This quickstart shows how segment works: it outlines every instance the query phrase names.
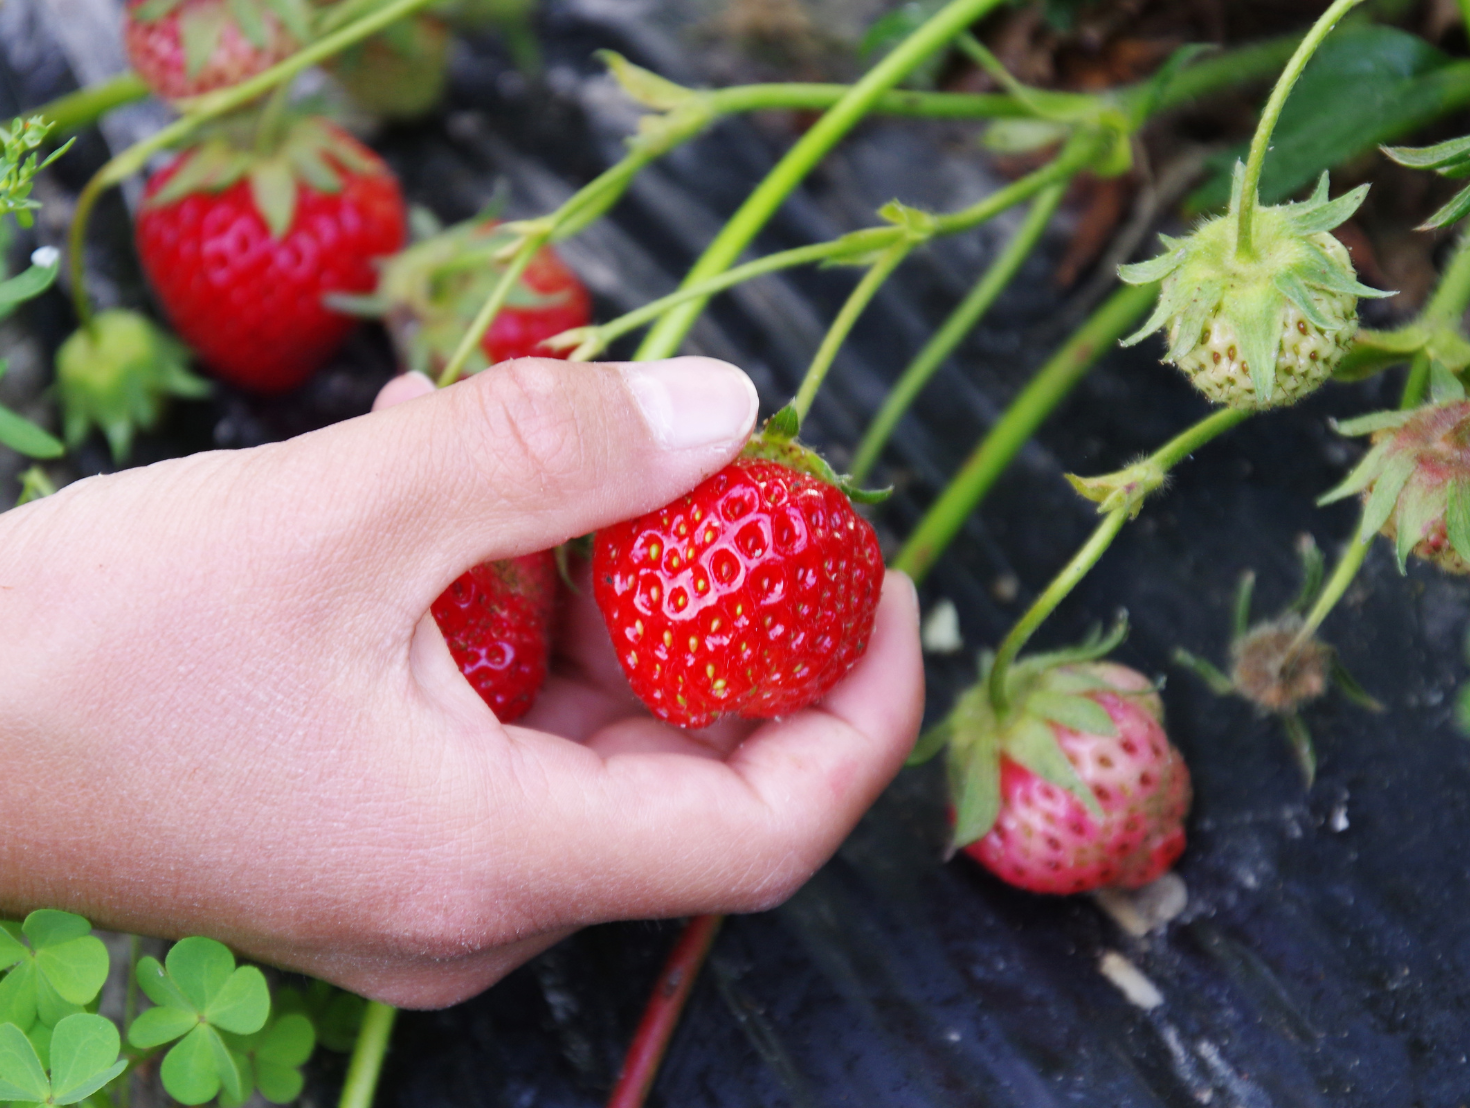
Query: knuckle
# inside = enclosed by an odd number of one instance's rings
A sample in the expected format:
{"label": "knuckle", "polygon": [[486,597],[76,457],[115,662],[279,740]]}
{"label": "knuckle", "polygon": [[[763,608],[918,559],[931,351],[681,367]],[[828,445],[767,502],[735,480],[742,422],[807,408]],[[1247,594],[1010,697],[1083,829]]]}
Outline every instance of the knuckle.
{"label": "knuckle", "polygon": [[553,490],[558,484],[586,469],[596,430],[562,386],[561,375],[544,360],[524,359],[498,365],[475,378],[467,392],[477,410],[468,425],[473,427],[472,459],[482,478],[504,493],[536,496]]}

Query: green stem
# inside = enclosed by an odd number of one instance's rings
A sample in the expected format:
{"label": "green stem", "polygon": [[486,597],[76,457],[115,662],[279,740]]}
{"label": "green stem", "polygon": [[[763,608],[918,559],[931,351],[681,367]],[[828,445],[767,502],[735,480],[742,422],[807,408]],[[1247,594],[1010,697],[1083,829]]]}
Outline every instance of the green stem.
{"label": "green stem", "polygon": [[922,579],[947,547],[1002,472],[1047,417],[1104,352],[1110,349],[1152,306],[1159,286],[1153,284],[1122,287],[1103,303],[1035,375],[982,440],[950,484],[916,526],[892,564],[917,581]]}
{"label": "green stem", "polygon": [[[812,169],[872,109],[877,100],[959,32],[1000,4],[1003,0],[951,0],[847,91],[845,95],[791,148],[721,230],[685,278],[688,285],[727,269]],[[636,356],[642,360],[672,355],[703,309],[704,300],[693,300],[672,310],[648,333]]]}
{"label": "green stem", "polygon": [[369,1001],[364,1012],[361,1026],[347,1070],[338,1108],[371,1108],[398,1009],[375,1001]]}
{"label": "green stem", "polygon": [[851,470],[852,479],[860,483],[871,470],[898,422],[933,375],[977,324],[1018,271],[1041,237],[1065,194],[1066,184],[1058,183],[1040,192],[1021,226],[972,289],[901,374],[859,444]]}
{"label": "green stem", "polygon": [[[851,249],[844,238],[771,254],[726,271],[714,277],[677,290],[606,323],[586,329],[587,335],[571,360],[585,360],[597,355],[618,338],[657,318],[672,307],[693,299],[711,296],[756,277],[802,265],[820,262]],[[903,233],[897,228],[883,228],[892,231],[895,237]]]}
{"label": "green stem", "polygon": [[1271,138],[1287,98],[1306,65],[1325,38],[1344,15],[1364,0],[1336,0],[1316,22],[1299,44],[1281,74],[1263,111],[1252,141],[1244,174],[1237,229],[1237,254],[1248,258],[1252,252],[1252,225],[1262,169]]}
{"label": "green stem", "polygon": [[[874,101],[871,110],[875,114],[943,120],[976,120],[1029,117],[1035,113],[1009,94],[929,92],[894,89],[884,93]],[[718,111],[728,113],[771,110],[824,111],[831,108],[851,91],[852,86],[840,84],[777,82],[715,89],[709,94]]]}
{"label": "green stem", "polygon": [[999,646],[989,680],[989,695],[993,708],[998,715],[1004,712],[1008,705],[1006,681],[1010,665],[1034,632],[1087,574],[1109,547],[1126,522],[1129,514],[1127,508],[1119,508],[1107,514],[1089,539],[1013,627]]}
{"label": "green stem", "polygon": [[1458,5],[1463,22],[1467,28],[1470,28],[1470,0],[1458,0]]}
{"label": "green stem", "polygon": [[[1107,513],[1090,538],[1036,600],[1008,634],[997,651],[989,682],[991,704],[998,715],[1007,708],[1007,675],[1011,664],[1036,630],[1085,577],[1109,547],[1131,515],[1136,514],[1136,506],[1125,505]],[[1203,445],[1247,419],[1252,413],[1244,410],[1222,409],[1191,426],[1154,452],[1142,465],[1165,473]]]}
{"label": "green stem", "polygon": [[438,379],[438,386],[442,388],[455,382],[508,298],[519,278],[539,250],[543,248],[551,234],[548,230],[538,233],[527,234],[502,273],[499,281],[464,334]]}
{"label": "green stem", "polygon": [[78,197],[69,237],[69,271],[79,320],[86,326],[92,314],[84,286],[84,253],[86,226],[101,192],[141,170],[152,155],[188,138],[204,124],[253,101],[313,65],[328,58],[431,2],[431,0],[393,0],[377,11],[313,43],[247,81],[182,102],[185,114],[168,126],[112,157],[89,181]]}
{"label": "green stem", "polygon": [[54,140],[82,129],[116,108],[144,99],[152,93],[149,87],[135,72],[127,71],[106,80],[80,89],[55,99],[27,114],[39,115],[52,124],[53,129],[49,137]]}
{"label": "green stem", "polygon": [[1300,41],[1300,36],[1286,35],[1227,51],[1212,54],[1186,67],[1169,82],[1155,107],[1156,112],[1178,107],[1226,88],[1266,80],[1279,73]]}
{"label": "green stem", "polygon": [[1044,166],[1000,189],[968,208],[935,217],[935,235],[950,235],[974,228],[1006,210],[1030,199],[1049,186],[1069,180],[1093,160],[1099,150],[1100,137],[1094,132],[1080,132],[1072,137],[1057,158]]}
{"label": "green stem", "polygon": [[807,370],[800,387],[792,403],[800,423],[804,420],[838,351],[858,319],[886,280],[908,255],[916,244],[906,239],[893,245],[873,264],[853,291],[832,323]]}
{"label": "green stem", "polygon": [[[1293,641],[1291,649],[1293,653],[1308,643],[1355,579],[1370,549],[1373,535],[1361,535],[1362,527],[1357,527],[1334,570]],[[1399,404],[1401,411],[1419,406],[1427,389],[1431,359],[1427,351],[1421,349],[1414,356]],[[1466,253],[1463,235],[1453,266]],[[1431,304],[1440,299],[1437,292]]]}
{"label": "green stem", "polygon": [[[1436,289],[1421,315],[1421,321],[1427,324],[1456,327],[1470,304],[1470,225],[1461,232],[1450,261],[1445,270]],[[1470,5],[1470,0],[1461,0],[1465,4]]]}

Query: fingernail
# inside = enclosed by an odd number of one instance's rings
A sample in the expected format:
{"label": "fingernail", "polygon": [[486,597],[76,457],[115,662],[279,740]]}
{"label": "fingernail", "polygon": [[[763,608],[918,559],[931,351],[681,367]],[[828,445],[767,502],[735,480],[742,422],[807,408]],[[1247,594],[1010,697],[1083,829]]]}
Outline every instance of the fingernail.
{"label": "fingernail", "polygon": [[752,431],[758,411],[758,400],[754,386],[744,372],[729,363],[704,357],[683,357],[654,362],[626,363],[619,367],[630,392],[656,440],[667,449],[686,449],[715,446],[745,439]]}

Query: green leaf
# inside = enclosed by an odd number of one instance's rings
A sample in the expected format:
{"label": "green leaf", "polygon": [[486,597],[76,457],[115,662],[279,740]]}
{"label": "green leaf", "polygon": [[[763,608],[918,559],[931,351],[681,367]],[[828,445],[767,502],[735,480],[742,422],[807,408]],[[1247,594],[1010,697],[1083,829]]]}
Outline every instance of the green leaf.
{"label": "green leaf", "polygon": [[[36,950],[35,957],[38,969],[44,980],[63,999],[72,1004],[88,1004],[97,996],[106,980],[109,969],[109,958],[105,945],[97,938],[89,934],[75,935],[75,929],[62,926],[53,918],[44,931],[31,928],[32,919],[41,913],[34,913],[26,921],[25,929]],[[70,916],[70,920],[79,923],[90,932],[90,925],[79,916]],[[70,915],[58,912],[53,917]]]}
{"label": "green leaf", "polygon": [[314,1026],[317,1040],[325,1049],[345,1053],[354,1049],[366,1004],[363,998],[330,985],[322,981],[312,981],[305,993],[289,987],[278,990],[274,999],[273,1009],[280,1014],[301,1014],[307,1017]]}
{"label": "green leaf", "polygon": [[949,741],[954,729],[951,720],[946,719],[925,731],[919,737],[904,764],[908,766],[916,766],[926,763],[941,751]]}
{"label": "green leaf", "polygon": [[1296,274],[1288,270],[1277,273],[1273,279],[1275,286],[1302,314],[1307,320],[1320,329],[1331,332],[1337,328],[1338,323],[1327,318],[1321,311],[1316,299]]}
{"label": "green leaf", "polygon": [[178,15],[178,27],[185,60],[186,73],[191,78],[197,76],[211,59],[218,46],[229,17],[223,4],[197,4],[184,6]]}
{"label": "green leaf", "polygon": [[34,962],[28,954],[0,983],[0,1023],[11,1023],[27,1031],[35,1021],[37,1014],[37,972]]}
{"label": "green leaf", "polygon": [[1250,620],[1256,576],[1254,572],[1248,570],[1242,574],[1237,590],[1232,617],[1232,637],[1238,639],[1245,635],[1250,625]]}
{"label": "green leaf", "polygon": [[147,1049],[164,1044],[182,1036],[199,1024],[198,1016],[185,1010],[160,1005],[146,1010],[137,1016],[128,1028],[129,1043],[141,1049]]}
{"label": "green leaf", "polygon": [[1461,558],[1470,561],[1470,479],[1460,478],[1449,483],[1447,490],[1446,523],[1447,537],[1452,547]]}
{"label": "green leaf", "polygon": [[306,5],[300,0],[264,0],[265,5],[278,19],[298,44],[305,44],[311,40],[310,16]]}
{"label": "green leaf", "polygon": [[[19,927],[10,923],[0,927],[0,971],[14,965],[27,955],[28,949],[18,938]],[[11,932],[10,927],[15,927],[16,934]]]}
{"label": "green leaf", "polygon": [[0,404],[0,444],[29,457],[40,459],[49,459],[58,457],[65,453],[65,447],[63,443],[41,428]]}
{"label": "green leaf", "polygon": [[[28,914],[20,929],[34,949],[61,946],[90,935],[91,927],[88,921],[79,915],[51,909],[42,909]],[[99,948],[105,949],[99,940],[94,940]]]}
{"label": "green leaf", "polygon": [[307,185],[319,192],[330,194],[340,193],[342,182],[340,175],[323,157],[319,148],[305,144],[295,144],[288,147],[287,154],[292,168]]}
{"label": "green leaf", "polygon": [[219,191],[239,180],[249,167],[250,156],[221,140],[210,140],[196,149],[179,168],[147,201],[148,208],[165,206],[195,192]]}
{"label": "green leaf", "polygon": [[1333,429],[1344,436],[1359,436],[1371,434],[1380,430],[1400,427],[1415,415],[1414,410],[1388,410],[1340,421],[1332,421]]}
{"label": "green leaf", "polygon": [[1209,281],[1203,283],[1196,288],[1182,313],[1171,344],[1165,356],[1167,360],[1177,362],[1187,351],[1198,343],[1206,323],[1220,303],[1224,287],[1218,282]]}
{"label": "green leaf", "polygon": [[1176,282],[1162,285],[1159,298],[1151,314],[1141,327],[1132,334],[1120,340],[1120,346],[1127,347],[1135,345],[1158,330],[1176,314],[1182,305],[1181,294]]}
{"label": "green leaf", "polygon": [[51,1079],[54,1103],[64,1105],[83,1100],[122,1072],[127,1063],[118,1059],[120,1042],[118,1030],[111,1020],[99,1015],[84,1013],[67,1017],[56,1025],[51,1044]]}
{"label": "green leaf", "polygon": [[1456,222],[1470,212],[1470,185],[1459,191],[1453,198],[1424,221],[1417,229],[1423,231],[1434,230]]}
{"label": "green leaf", "polygon": [[1273,285],[1239,290],[1226,297],[1222,306],[1222,315],[1233,326],[1239,346],[1241,358],[1249,372],[1254,388],[1256,405],[1263,408],[1272,404],[1275,395],[1276,367],[1280,343],[1284,301]]}
{"label": "green leaf", "polygon": [[0,1024],[0,1099],[28,1103],[44,1102],[51,1096],[51,1086],[34,1047],[19,1028],[12,1023]]}
{"label": "green leaf", "polygon": [[1423,537],[1430,523],[1444,511],[1444,489],[1432,490],[1418,484],[1408,485],[1400,497],[1396,518],[1395,552],[1400,573],[1405,573],[1407,557]]}
{"label": "green leaf", "polygon": [[220,1076],[215,1064],[215,1044],[218,1040],[218,1034],[207,1026],[199,1025],[166,1053],[160,1068],[160,1076],[167,1092],[177,1100],[186,1105],[202,1104],[216,1096],[221,1087]]}
{"label": "green leaf", "polygon": [[82,1011],[82,1004],[68,1000],[61,996],[38,965],[38,971],[36,979],[36,1011],[38,1020],[47,1025],[53,1027],[66,1016]]}
{"label": "green leaf", "polygon": [[1041,690],[1032,694],[1026,701],[1026,711],[1079,733],[1112,736],[1117,734],[1116,726],[1107,711],[1095,701],[1085,696],[1067,694]]}
{"label": "green leaf", "polygon": [[311,1056],[316,1044],[316,1033],[310,1018],[300,1011],[280,1015],[259,1032],[249,1036],[227,1036],[226,1043],[241,1061],[248,1087],[252,1073],[254,1083],[266,1099],[274,1103],[287,1103],[299,1096],[304,1082],[299,1069]]}
{"label": "green leaf", "polygon": [[261,970],[252,966],[245,966],[235,970],[217,990],[204,1012],[210,1023],[224,1030],[239,1034],[248,1034],[259,1030],[269,1016],[270,1006],[269,990]]}
{"label": "green leaf", "polygon": [[1138,285],[1161,280],[1176,270],[1184,261],[1187,253],[1186,249],[1181,245],[1149,260],[1118,266],[1118,277],[1127,284]]}
{"label": "green leaf", "polygon": [[132,18],[141,22],[153,22],[165,16],[179,6],[184,0],[147,0],[132,11]]}
{"label": "green leaf", "polygon": [[197,936],[183,939],[174,944],[166,956],[167,974],[196,1011],[202,1014],[235,970],[235,958],[226,946],[212,939]]}
{"label": "green leaf", "polygon": [[1464,136],[1429,146],[1417,148],[1384,146],[1381,151],[1396,163],[1410,168],[1438,170],[1463,165],[1470,161],[1470,136]]}
{"label": "green leaf", "polygon": [[[1296,84],[1273,134],[1271,155],[1265,160],[1259,193],[1262,203],[1275,203],[1296,193],[1326,168],[1337,166],[1390,140],[1412,132],[1443,114],[1458,79],[1448,57],[1419,37],[1384,25],[1344,26],[1325,41]],[[1215,171],[1210,181],[1190,198],[1197,211],[1222,206],[1229,195],[1231,165],[1245,150],[1244,144],[1211,160]]]}
{"label": "green leaf", "polygon": [[143,992],[155,1005],[164,1006],[197,1015],[194,1005],[183,993],[158,960],[149,955],[140,959],[136,971],[136,979]]}
{"label": "green leaf", "polygon": [[986,729],[961,751],[951,746],[950,766],[951,790],[954,799],[955,819],[952,841],[955,848],[963,847],[987,834],[994,824],[1000,810],[1000,754],[993,730]]}
{"label": "green leaf", "polygon": [[1090,788],[1082,781],[1075,768],[1060,747],[1051,726],[1041,720],[1022,718],[1006,734],[1003,740],[1005,753],[1015,761],[1050,783],[1067,791],[1083,805],[1095,820],[1105,818],[1100,805]]}
{"label": "green leaf", "polygon": [[255,163],[248,174],[253,202],[266,224],[273,238],[279,240],[288,232],[294,220],[297,204],[298,186],[290,165],[284,158],[273,158]]}
{"label": "green leaf", "polygon": [[294,1102],[300,1095],[304,1086],[304,1077],[299,1068],[290,1066],[284,1066],[257,1060],[255,1064],[255,1078],[258,1089],[263,1098],[274,1104],[282,1105]]}
{"label": "green leaf", "polygon": [[237,1103],[242,1103],[250,1096],[249,1061],[228,1048],[217,1031],[210,1029],[208,1039],[212,1058],[220,1084],[221,1096]]}
{"label": "green leaf", "polygon": [[59,269],[59,255],[58,260],[49,265],[32,265],[19,274],[0,283],[0,314],[8,312],[14,305],[31,299],[45,291],[55,282]]}
{"label": "green leaf", "polygon": [[242,35],[258,50],[265,50],[269,45],[268,31],[254,0],[228,0],[229,11]]}
{"label": "green leaf", "polygon": [[1447,366],[1437,359],[1432,359],[1430,365],[1430,398],[1433,403],[1438,404],[1466,399],[1466,392],[1463,384]]}
{"label": "green leaf", "polygon": [[1208,661],[1182,648],[1176,648],[1171,656],[1175,663],[1189,669],[1202,679],[1214,694],[1218,696],[1230,695],[1236,691],[1234,682],[1217,667]]}
{"label": "green leaf", "polygon": [[1357,538],[1359,542],[1364,542],[1381,529],[1393,511],[1399,496],[1415,468],[1415,458],[1409,454],[1402,454],[1391,457],[1374,484],[1363,511]]}
{"label": "green leaf", "polygon": [[[1291,207],[1301,209],[1290,213],[1289,219],[1298,232],[1303,235],[1331,231],[1352,217],[1358,210],[1366,198],[1370,186],[1364,183],[1334,200]],[[1322,174],[1319,192],[1324,192],[1328,175],[1325,169]]]}

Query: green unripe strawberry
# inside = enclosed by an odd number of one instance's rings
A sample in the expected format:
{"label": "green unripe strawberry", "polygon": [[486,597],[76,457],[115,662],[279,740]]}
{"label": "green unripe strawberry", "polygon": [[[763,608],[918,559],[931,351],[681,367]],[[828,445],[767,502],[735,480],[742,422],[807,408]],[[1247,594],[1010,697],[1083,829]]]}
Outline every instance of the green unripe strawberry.
{"label": "green unripe strawberry", "polygon": [[188,349],[147,318],[135,312],[113,309],[102,312],[63,342],[56,356],[57,386],[63,411],[64,437],[71,447],[81,442],[94,424],[102,430],[118,463],[127,460],[136,429],[150,430],[160,421],[168,397],[198,398],[208,394],[210,384],[187,371]]}
{"label": "green unripe strawberry", "polygon": [[1241,175],[1238,167],[1235,192],[1227,213],[1206,222],[1184,240],[1162,236],[1168,252],[1147,262],[1120,267],[1120,277],[1130,284],[1162,281],[1158,305],[1144,327],[1123,342],[1128,346],[1163,328],[1170,343],[1165,359],[1178,366],[1211,401],[1238,409],[1262,409],[1294,403],[1324,382],[1346,352],[1357,329],[1357,297],[1391,295],[1358,283],[1347,251],[1329,232],[1356,212],[1366,195],[1367,185],[1329,201],[1326,173],[1307,202],[1255,207],[1250,251],[1238,251]]}

